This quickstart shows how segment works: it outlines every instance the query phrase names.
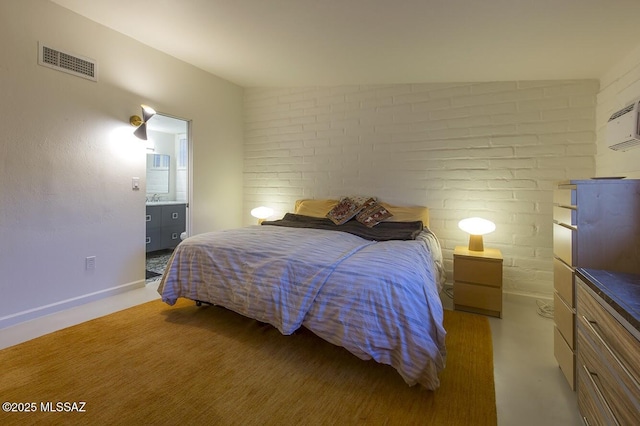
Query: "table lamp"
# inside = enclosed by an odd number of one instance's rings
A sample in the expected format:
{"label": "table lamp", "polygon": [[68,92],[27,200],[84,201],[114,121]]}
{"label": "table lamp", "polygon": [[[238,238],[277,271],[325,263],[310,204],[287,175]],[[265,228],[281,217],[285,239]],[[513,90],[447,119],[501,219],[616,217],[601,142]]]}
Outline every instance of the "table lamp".
{"label": "table lamp", "polygon": [[460,229],[470,234],[468,249],[471,251],[484,251],[483,240],[483,235],[495,231],[496,227],[494,223],[485,219],[477,217],[462,219],[458,224]]}
{"label": "table lamp", "polygon": [[251,210],[251,215],[256,218],[258,219],[258,224],[260,224],[267,218],[273,214],[273,209],[264,206],[260,206],[255,208]]}

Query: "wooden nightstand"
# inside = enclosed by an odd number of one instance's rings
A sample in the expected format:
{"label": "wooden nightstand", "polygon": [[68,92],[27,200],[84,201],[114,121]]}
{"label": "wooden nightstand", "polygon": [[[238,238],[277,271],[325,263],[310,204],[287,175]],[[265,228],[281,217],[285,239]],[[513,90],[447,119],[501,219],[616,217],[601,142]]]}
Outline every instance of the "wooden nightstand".
{"label": "wooden nightstand", "polygon": [[502,313],[502,270],[503,258],[499,249],[486,249],[481,252],[468,250],[467,247],[457,246],[454,252],[454,309],[500,317]]}

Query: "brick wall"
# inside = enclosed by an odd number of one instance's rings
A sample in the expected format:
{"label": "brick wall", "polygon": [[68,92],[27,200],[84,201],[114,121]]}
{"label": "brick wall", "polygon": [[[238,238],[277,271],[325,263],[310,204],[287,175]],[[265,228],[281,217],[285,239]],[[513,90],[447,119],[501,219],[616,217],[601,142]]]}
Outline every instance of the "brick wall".
{"label": "brick wall", "polygon": [[635,148],[626,152],[614,151],[608,148],[609,144],[606,139],[606,124],[612,113],[627,105],[631,102],[640,98],[640,45],[636,50],[632,52],[624,59],[610,69],[601,80],[601,89],[597,96],[597,111],[596,115],[597,137],[597,154],[596,158],[597,172],[598,176],[625,176],[631,178],[640,178],[640,148]]}
{"label": "brick wall", "polygon": [[471,216],[485,217],[497,223],[497,231],[485,237],[485,245],[501,249],[505,258],[504,279],[505,292],[547,296],[552,295],[552,188],[558,180],[593,176],[595,171],[595,106],[599,83],[595,80],[538,81],[450,84],[405,84],[401,85],[292,88],[249,88],[245,90],[244,224],[256,223],[247,213],[255,206],[264,205],[274,208],[276,217],[291,210],[296,199],[337,197],[350,194],[374,195],[385,201],[406,205],[425,205],[431,208],[431,227],[441,240],[450,281],[454,246],[467,244],[467,235],[457,228],[458,220]]}

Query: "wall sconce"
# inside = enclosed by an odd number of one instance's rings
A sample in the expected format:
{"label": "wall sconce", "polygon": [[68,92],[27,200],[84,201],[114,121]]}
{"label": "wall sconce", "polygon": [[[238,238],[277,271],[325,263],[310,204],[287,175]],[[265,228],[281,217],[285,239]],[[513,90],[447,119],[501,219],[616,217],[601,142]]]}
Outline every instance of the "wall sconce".
{"label": "wall sconce", "polygon": [[483,240],[483,235],[495,231],[496,227],[494,223],[485,219],[477,217],[473,217],[471,218],[463,219],[458,224],[460,229],[470,234],[468,249],[471,251],[484,251]]}
{"label": "wall sconce", "polygon": [[260,224],[267,218],[273,214],[273,209],[264,206],[260,206],[251,210],[251,215],[256,218],[258,219],[258,224]]}
{"label": "wall sconce", "polygon": [[156,111],[152,108],[146,105],[141,105],[142,109],[142,118],[136,115],[130,116],[130,124],[139,127],[134,131],[134,135],[140,139],[147,140],[147,124],[148,120],[156,114]]}

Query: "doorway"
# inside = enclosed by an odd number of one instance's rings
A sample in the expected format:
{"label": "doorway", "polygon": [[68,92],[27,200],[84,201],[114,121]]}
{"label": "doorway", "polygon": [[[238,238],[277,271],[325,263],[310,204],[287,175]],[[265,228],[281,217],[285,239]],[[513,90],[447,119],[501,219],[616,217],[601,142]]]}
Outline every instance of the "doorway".
{"label": "doorway", "polygon": [[146,277],[147,283],[155,281],[161,277],[174,248],[190,233],[190,221],[189,206],[191,197],[190,180],[191,139],[189,134],[190,121],[160,113],[156,113],[147,123],[146,210]]}

